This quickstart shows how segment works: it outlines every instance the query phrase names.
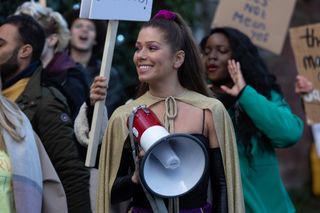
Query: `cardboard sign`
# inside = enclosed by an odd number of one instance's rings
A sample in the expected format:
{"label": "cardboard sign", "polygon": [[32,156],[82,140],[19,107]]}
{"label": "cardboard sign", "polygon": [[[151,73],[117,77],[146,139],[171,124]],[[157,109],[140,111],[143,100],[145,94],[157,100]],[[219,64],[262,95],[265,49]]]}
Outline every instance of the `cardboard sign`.
{"label": "cardboard sign", "polygon": [[110,20],[118,20],[139,21],[146,21],[150,19],[152,7],[153,0],[82,0],[80,10],[80,17],[83,18],[95,19]]}
{"label": "cardboard sign", "polygon": [[283,45],[291,17],[296,1],[297,0],[283,0],[279,1],[263,0],[221,0],[216,10],[215,16],[212,22],[212,27],[225,26],[233,27],[244,33],[258,46],[268,50],[276,54],[280,54],[282,50]]}
{"label": "cardboard sign", "polygon": [[290,28],[290,35],[291,45],[293,49],[296,64],[298,72],[302,75],[306,77],[313,83],[315,89],[309,94],[303,96],[308,125],[309,124],[314,124],[320,122],[320,23],[317,24],[308,25],[292,28]]}

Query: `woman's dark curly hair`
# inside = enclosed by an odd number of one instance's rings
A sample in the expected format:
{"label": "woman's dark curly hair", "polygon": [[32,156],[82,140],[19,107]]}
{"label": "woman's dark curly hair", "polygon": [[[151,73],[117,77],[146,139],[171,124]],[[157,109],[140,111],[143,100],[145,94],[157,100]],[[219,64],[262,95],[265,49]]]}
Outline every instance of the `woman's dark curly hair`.
{"label": "woman's dark curly hair", "polygon": [[275,90],[281,93],[280,88],[277,84],[275,76],[269,73],[266,65],[260,56],[257,48],[252,42],[248,36],[236,29],[228,27],[221,27],[212,29],[209,34],[201,41],[200,46],[203,51],[207,40],[211,35],[216,33],[220,33],[224,34],[227,38],[229,42],[232,53],[232,58],[239,62],[241,66],[241,71],[246,82],[250,86],[269,99],[271,90]]}
{"label": "woman's dark curly hair", "polygon": [[[276,82],[275,76],[269,73],[268,69],[266,65],[260,56],[257,48],[252,42],[248,36],[236,29],[229,27],[219,27],[211,30],[209,34],[205,37],[204,37],[200,43],[200,47],[203,52],[207,41],[210,36],[216,33],[220,33],[226,36],[229,42],[230,47],[232,52],[232,58],[239,62],[241,67],[241,71],[245,80],[246,84],[251,86],[259,93],[266,97],[267,99],[271,99],[271,90],[277,91],[278,93],[282,94],[279,86]],[[240,136],[243,140],[244,145],[248,148],[247,151],[250,152],[250,140],[252,136],[256,135],[259,131],[254,125],[251,120],[246,113],[242,110],[240,106],[236,102],[233,106],[235,111],[235,126],[236,130]],[[266,136],[261,135],[263,141],[265,142]]]}

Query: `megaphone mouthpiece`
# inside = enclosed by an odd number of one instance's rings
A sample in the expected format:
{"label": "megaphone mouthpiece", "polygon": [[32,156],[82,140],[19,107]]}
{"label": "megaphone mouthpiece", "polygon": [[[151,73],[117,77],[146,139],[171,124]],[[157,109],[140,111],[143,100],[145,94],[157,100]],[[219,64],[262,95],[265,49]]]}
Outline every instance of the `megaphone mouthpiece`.
{"label": "megaphone mouthpiece", "polygon": [[169,143],[159,143],[158,145],[152,153],[161,163],[166,169],[170,169],[173,170],[179,167],[180,165],[180,160],[172,149],[172,148]]}

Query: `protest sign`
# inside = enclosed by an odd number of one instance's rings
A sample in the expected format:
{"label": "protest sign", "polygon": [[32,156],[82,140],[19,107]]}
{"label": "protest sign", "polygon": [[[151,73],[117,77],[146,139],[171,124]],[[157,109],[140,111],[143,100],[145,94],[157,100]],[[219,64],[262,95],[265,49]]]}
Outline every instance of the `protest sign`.
{"label": "protest sign", "polygon": [[112,20],[117,20],[138,21],[146,21],[150,19],[153,0],[82,0],[81,4],[80,17],[93,19]]}
{"label": "protest sign", "polygon": [[307,118],[307,122],[309,125],[317,123],[320,123],[320,23],[316,24],[305,25],[298,27],[290,28],[290,39],[294,54],[295,58],[295,62],[297,67],[298,73],[306,77],[313,83],[315,89],[309,94],[304,95],[303,99]]}
{"label": "protest sign", "polygon": [[[108,20],[108,30],[106,36],[102,61],[100,71],[100,76],[105,76],[109,80],[112,61],[119,20],[138,21],[146,21],[150,19],[153,0],[82,0],[80,8],[80,17],[83,18],[95,19]],[[101,130],[103,115],[104,101],[100,101],[95,104],[90,133],[89,138],[89,142],[85,165],[91,167],[95,165],[97,150],[99,142],[99,135]]]}
{"label": "protest sign", "polygon": [[276,54],[280,54],[282,50],[288,27],[295,4],[297,0],[283,0],[279,1],[263,0],[221,0],[216,10],[216,12],[212,22],[212,27],[225,26],[233,27],[244,33],[258,46],[268,50]]}

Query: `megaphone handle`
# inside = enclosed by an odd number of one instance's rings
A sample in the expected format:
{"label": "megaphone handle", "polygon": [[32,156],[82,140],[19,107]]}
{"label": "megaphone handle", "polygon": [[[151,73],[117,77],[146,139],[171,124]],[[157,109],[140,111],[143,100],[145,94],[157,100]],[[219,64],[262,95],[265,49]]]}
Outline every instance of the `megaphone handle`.
{"label": "megaphone handle", "polygon": [[142,183],[141,184],[141,185],[147,198],[154,213],[168,213],[168,211],[164,203],[163,199],[158,197],[154,196],[148,192]]}
{"label": "megaphone handle", "polygon": [[135,145],[134,140],[132,129],[133,129],[133,122],[135,114],[135,112],[131,112],[131,114],[129,116],[128,121],[129,131],[130,143],[132,150],[133,159],[135,162],[137,154]]}
{"label": "megaphone handle", "polygon": [[[142,183],[140,183],[141,187],[142,187],[147,198],[152,208],[154,213],[168,213],[167,209],[162,199],[151,195],[145,188]],[[129,131],[130,143],[132,150],[133,160],[135,161],[137,156],[136,147],[134,141],[133,132],[132,132],[134,116],[135,116],[135,112],[133,110],[129,116],[128,121]]]}
{"label": "megaphone handle", "polygon": [[179,198],[177,197],[173,197],[169,199],[169,203],[168,204],[169,208],[167,209],[169,209],[169,213],[179,213]]}

